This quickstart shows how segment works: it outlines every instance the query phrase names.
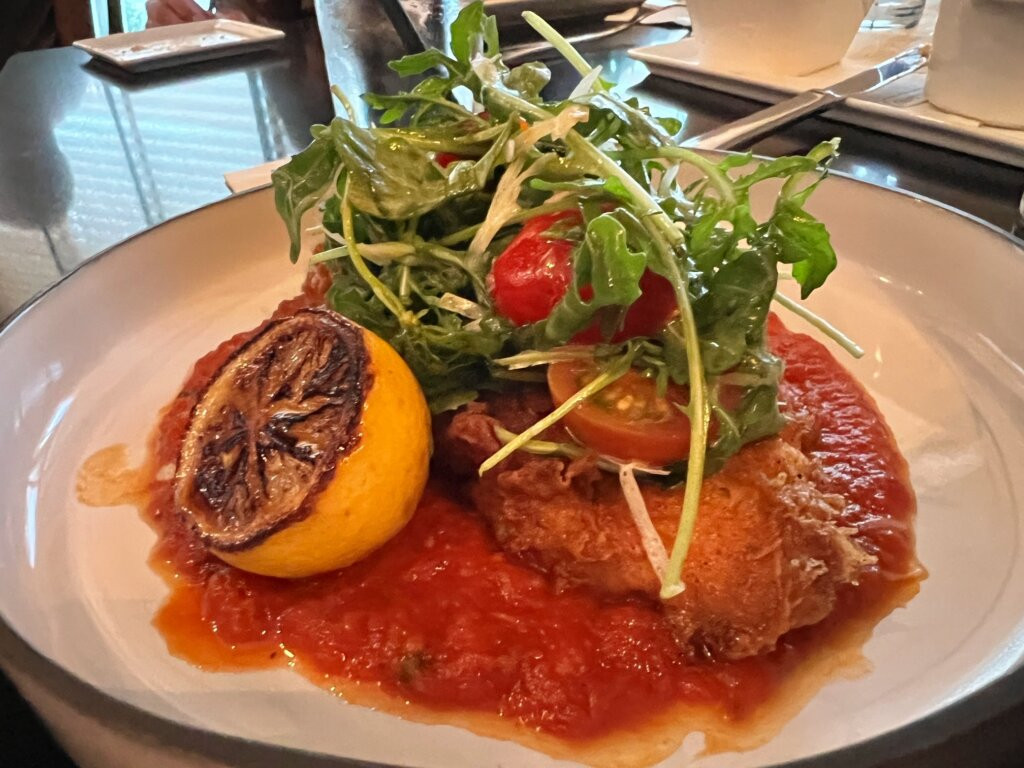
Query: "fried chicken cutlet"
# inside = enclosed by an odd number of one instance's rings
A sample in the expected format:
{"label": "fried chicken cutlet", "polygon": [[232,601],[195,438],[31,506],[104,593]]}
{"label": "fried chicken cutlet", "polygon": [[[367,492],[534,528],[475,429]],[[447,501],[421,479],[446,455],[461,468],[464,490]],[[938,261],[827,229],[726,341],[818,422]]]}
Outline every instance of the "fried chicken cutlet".
{"label": "fried chicken cutlet", "polygon": [[[748,445],[703,483],[699,516],[683,576],[685,592],[662,604],[681,648],[689,654],[735,659],[770,651],[788,630],[817,623],[832,611],[840,586],[856,582],[859,571],[872,560],[836,520],[845,503],[844,498],[819,491],[820,469],[801,449],[809,428],[807,420],[794,419],[782,435]],[[499,395],[469,405],[436,426],[436,459],[449,476],[460,478],[475,509],[487,520],[501,549],[550,574],[560,587],[585,585],[609,596],[658,595],[659,581],[648,561],[616,478],[598,469],[594,458],[569,459],[518,452],[479,479],[476,467],[501,446],[494,432],[496,424],[520,432],[552,409],[547,393],[539,389]],[[671,547],[678,525],[683,489],[642,483],[642,492],[653,522],[667,547]],[[555,427],[544,439],[566,439]]]}

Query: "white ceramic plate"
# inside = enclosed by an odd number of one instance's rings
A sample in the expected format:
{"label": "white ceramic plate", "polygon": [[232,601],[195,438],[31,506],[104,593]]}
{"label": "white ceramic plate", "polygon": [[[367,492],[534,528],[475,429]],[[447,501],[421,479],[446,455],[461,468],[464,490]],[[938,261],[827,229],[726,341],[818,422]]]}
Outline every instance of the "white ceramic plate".
{"label": "white ceramic plate", "polygon": [[[850,99],[827,113],[830,118],[1018,167],[1024,169],[1024,131],[983,125],[976,120],[942,111],[926,101],[924,95],[926,71],[908,75],[874,92]],[[840,63],[803,76],[749,75],[711,68],[700,62],[697,38],[690,37],[675,42],[631,49],[628,55],[643,62],[657,75],[764,102],[774,102],[804,91],[826,87],[871,67],[923,40],[911,33],[868,30],[859,32],[846,56]]]}
{"label": "white ceramic plate", "polygon": [[[101,447],[125,441],[138,459],[158,409],[174,396],[193,360],[239,330],[251,328],[300,287],[302,269],[288,265],[284,229],[273,211],[272,194],[266,189],[232,198],[149,230],[89,262],[32,304],[0,331],[0,467],[0,653],[6,668],[84,766],[297,765],[273,746],[404,766],[475,768],[554,765],[554,761],[513,743],[487,739],[453,727],[417,724],[345,704],[285,670],[232,674],[205,673],[169,655],[150,620],[166,593],[162,581],[145,563],[155,536],[132,507],[86,508],[75,499],[75,476],[84,458]],[[759,766],[811,756],[880,736],[954,704],[1017,668],[1024,658],[1024,561],[1021,519],[1024,488],[1024,335],[1020,334],[1024,296],[1024,249],[989,227],[917,198],[834,177],[813,198],[813,210],[830,225],[842,266],[810,304],[857,338],[869,353],[859,361],[845,361],[879,401],[908,459],[919,500],[919,556],[931,572],[918,597],[883,621],[865,648],[874,670],[860,679],[832,681],[768,744],[754,752],[701,759],[702,768]],[[664,765],[682,767],[698,744],[691,741]],[[306,757],[303,766],[335,764],[324,758]],[[958,713],[953,728],[971,722]]]}
{"label": "white ceramic plate", "polygon": [[76,41],[73,45],[86,51],[98,58],[132,72],[140,72],[168,66],[197,62],[264,48],[285,37],[284,31],[249,23],[226,19],[210,19]]}

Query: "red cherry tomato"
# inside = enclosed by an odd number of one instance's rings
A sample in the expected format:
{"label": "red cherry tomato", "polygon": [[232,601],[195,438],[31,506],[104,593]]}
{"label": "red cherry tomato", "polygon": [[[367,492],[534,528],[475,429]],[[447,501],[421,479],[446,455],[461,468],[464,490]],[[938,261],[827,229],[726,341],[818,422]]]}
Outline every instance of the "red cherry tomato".
{"label": "red cherry tomato", "polygon": [[531,218],[503,252],[495,259],[490,276],[491,290],[497,312],[517,325],[524,325],[545,319],[564,295],[572,279],[571,255],[574,245],[570,240],[546,237],[544,233],[556,223],[565,221],[569,226],[583,221],[578,211],[570,210]]}
{"label": "red cherry tomato", "polygon": [[462,159],[464,159],[458,155],[445,152],[438,152],[435,156],[435,162],[443,168],[445,168],[452,163]]}
{"label": "red cherry tomato", "polygon": [[[618,342],[641,336],[652,336],[661,331],[678,310],[674,291],[671,284],[667,279],[647,270],[642,276],[640,282],[641,296],[627,310],[621,329],[612,336],[612,342]],[[574,343],[593,344],[603,341],[599,320],[579,333],[573,338]]]}
{"label": "red cherry tomato", "polygon": [[[569,226],[581,224],[582,218],[578,211],[570,210],[536,217],[527,221],[520,232],[495,260],[490,277],[491,289],[497,311],[517,325],[524,325],[545,319],[565,294],[572,279],[572,251],[575,246],[571,241],[545,235],[557,222]],[[613,336],[612,341],[620,341],[638,336],[651,336],[661,330],[677,311],[674,292],[669,281],[647,270],[639,281],[642,295],[627,311],[622,328]],[[603,341],[599,319],[572,339],[578,343],[592,344]],[[580,293],[586,301],[593,294],[588,286],[584,286]]]}
{"label": "red cherry tomato", "polygon": [[[633,370],[567,414],[562,421],[576,439],[599,453],[628,461],[638,461],[659,467],[686,459],[690,443],[690,420],[678,407],[686,407],[688,393],[681,387],[671,384],[664,398],[657,397],[656,382]],[[549,365],[547,377],[550,391],[556,405],[561,404],[596,376],[599,370],[592,361],[571,361]]]}
{"label": "red cherry tomato", "polygon": [[[683,411],[689,400],[689,389],[670,383],[664,397],[658,397],[656,381],[632,370],[568,413],[562,420],[576,439],[599,453],[626,461],[638,461],[654,466],[665,466],[688,458],[690,444],[690,419]],[[592,360],[578,360],[549,365],[547,376],[549,389],[556,406],[561,404],[597,376],[598,368]],[[720,394],[722,405],[728,409],[735,409],[741,401],[742,389],[728,386]],[[713,419],[709,429],[709,442],[717,436],[717,425]]]}

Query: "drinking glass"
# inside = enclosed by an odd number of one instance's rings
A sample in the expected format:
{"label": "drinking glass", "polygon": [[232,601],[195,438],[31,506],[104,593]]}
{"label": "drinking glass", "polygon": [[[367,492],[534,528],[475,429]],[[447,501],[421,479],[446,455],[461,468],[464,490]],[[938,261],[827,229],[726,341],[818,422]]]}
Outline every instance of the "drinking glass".
{"label": "drinking glass", "polygon": [[916,26],[921,19],[926,0],[877,0],[861,25],[861,29],[885,29],[904,28],[908,29]]}

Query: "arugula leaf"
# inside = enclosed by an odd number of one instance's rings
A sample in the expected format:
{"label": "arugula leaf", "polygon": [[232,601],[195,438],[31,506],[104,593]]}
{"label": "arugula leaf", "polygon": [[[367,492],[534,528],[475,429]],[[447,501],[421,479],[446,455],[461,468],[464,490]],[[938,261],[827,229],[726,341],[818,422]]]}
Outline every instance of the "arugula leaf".
{"label": "arugula leaf", "polygon": [[338,160],[346,170],[349,200],[357,210],[375,217],[393,220],[403,220],[429,212],[446,201],[482,189],[491,178],[512,129],[510,124],[497,136],[489,150],[477,161],[457,162],[447,174],[440,169],[429,152],[402,136],[362,128],[343,118],[335,118],[328,130]]}
{"label": "arugula leaf", "polygon": [[570,180],[551,180],[541,177],[530,180],[529,186],[533,189],[549,192],[571,192],[582,197],[601,197],[626,202],[631,201],[631,195],[618,178],[598,179],[588,177]]}
{"label": "arugula leaf", "polygon": [[696,302],[694,310],[701,333],[702,356],[706,371],[713,375],[729,371],[739,364],[749,349],[758,347],[763,341],[765,324],[777,283],[777,271],[767,252],[751,250],[742,254],[718,270],[708,282],[708,289],[704,296]]}
{"label": "arugula leaf", "polygon": [[483,2],[475,2],[462,9],[452,24],[450,30],[450,45],[452,53],[458,62],[468,67],[475,55],[493,56],[498,53],[499,45],[496,17],[486,14]]}
{"label": "arugula leaf", "polygon": [[338,158],[330,142],[319,137],[298,154],[292,157],[291,161],[273,172],[271,177],[275,193],[275,204],[279,214],[286,224],[290,241],[290,258],[293,263],[297,261],[301,243],[303,215],[318,203],[337,173]]}
{"label": "arugula leaf", "polygon": [[776,434],[785,426],[785,419],[780,413],[778,399],[778,380],[781,375],[781,361],[769,355],[769,360],[762,361],[752,357],[749,363],[750,367],[759,369],[766,383],[748,388],[738,408],[731,413],[716,403],[713,407],[713,412],[722,428],[719,437],[709,446],[707,469],[709,474],[721,468],[725,461],[748,443]]}
{"label": "arugula leaf", "polygon": [[539,101],[541,92],[551,79],[551,73],[547,66],[539,62],[528,62],[512,69],[505,78],[505,83],[507,87],[515,91],[524,98],[531,101]]}
{"label": "arugula leaf", "polygon": [[824,225],[793,200],[780,200],[768,225],[767,234],[780,262],[793,265],[792,274],[801,287],[801,298],[805,299],[816,289],[822,285],[837,265],[837,256],[831,245],[829,233]]}
{"label": "arugula leaf", "polygon": [[670,117],[654,117],[655,121],[668,136],[675,136],[680,133],[683,127],[683,122],[676,118]]}
{"label": "arugula leaf", "polygon": [[387,94],[365,93],[362,97],[373,109],[384,110],[379,122],[385,125],[399,121],[411,110],[413,110],[412,123],[428,122],[432,123],[443,122],[451,113],[472,119],[472,114],[460,105],[447,98],[448,93],[459,83],[459,77],[449,77],[433,76],[424,79],[410,91],[396,94]]}
{"label": "arugula leaf", "polygon": [[453,71],[458,71],[458,62],[436,49],[431,49],[407,55],[400,59],[389,62],[387,66],[403,77],[417,75],[435,68],[443,68]]}
{"label": "arugula leaf", "polygon": [[[649,111],[640,105],[638,100],[634,97],[626,100],[622,100],[607,92],[601,90],[577,101],[585,103],[596,113],[605,116],[615,116],[628,130],[627,135],[633,145],[640,146],[647,146],[664,144],[668,136],[661,122],[652,120]],[[679,127],[679,120],[668,119],[669,127]]]}
{"label": "arugula leaf", "polygon": [[556,305],[543,325],[543,336],[551,343],[566,343],[576,333],[589,325],[600,309],[618,306],[624,310],[641,296],[639,282],[646,268],[647,259],[643,253],[629,250],[626,229],[612,214],[601,214],[588,223],[583,242],[574,255],[574,273],[572,283],[561,301]]}
{"label": "arugula leaf", "polygon": [[333,280],[326,298],[327,304],[340,313],[385,339],[398,331],[398,321],[375,296],[370,288],[357,274],[348,259],[330,263]]}
{"label": "arugula leaf", "polygon": [[[404,328],[380,301],[347,260],[332,262],[333,284],[327,295],[328,306],[386,339],[405,360],[421,385],[433,411],[438,412],[474,399],[478,388],[489,385],[491,379],[488,363],[500,354],[505,346],[508,328],[500,322],[489,320],[473,330],[467,330],[462,318],[451,312],[422,304],[420,323]],[[431,264],[429,270],[433,277],[418,274],[417,293],[437,295],[450,289],[461,290],[465,285],[465,277]],[[395,287],[400,279],[401,266],[379,270],[377,278]]]}

